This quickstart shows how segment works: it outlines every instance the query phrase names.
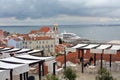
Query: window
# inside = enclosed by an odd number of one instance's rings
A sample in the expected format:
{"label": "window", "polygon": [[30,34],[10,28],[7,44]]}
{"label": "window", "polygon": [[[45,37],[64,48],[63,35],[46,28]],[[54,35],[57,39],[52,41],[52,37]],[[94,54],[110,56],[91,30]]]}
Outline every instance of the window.
{"label": "window", "polygon": [[42,47],[43,48],[44,48],[43,44]]}
{"label": "window", "polygon": [[44,45],[44,40],[43,43]]}
{"label": "window", "polygon": [[47,48],[47,44],[45,47]]}
{"label": "window", "polygon": [[53,47],[53,45],[50,46]]}
{"label": "window", "polygon": [[31,42],[28,43],[31,44]]}

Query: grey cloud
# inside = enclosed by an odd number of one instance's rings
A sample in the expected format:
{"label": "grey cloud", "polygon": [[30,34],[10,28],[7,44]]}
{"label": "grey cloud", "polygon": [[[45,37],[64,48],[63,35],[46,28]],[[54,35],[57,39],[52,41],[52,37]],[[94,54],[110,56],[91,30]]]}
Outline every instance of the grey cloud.
{"label": "grey cloud", "polygon": [[[120,12],[118,11],[120,8],[120,4],[119,6],[120,1],[118,0],[90,0],[92,1],[86,0],[0,0],[0,17],[14,17],[18,19],[24,19],[29,17],[30,18],[40,18],[55,17],[61,15],[72,15],[76,16],[74,15],[81,16],[111,16],[115,17],[120,15],[117,15],[120,13],[114,13],[116,12]],[[115,10],[116,9],[118,10]]]}
{"label": "grey cloud", "polygon": [[59,5],[59,3],[55,0],[49,0],[51,1],[45,0],[26,0],[22,1],[18,0],[14,1],[16,0],[11,0],[11,3],[10,0],[1,0],[0,3],[1,7],[0,5],[0,11],[1,9],[0,13],[0,17],[9,17],[24,18],[28,17],[35,18],[41,17],[39,18],[45,17],[49,17],[57,15],[61,13],[61,12],[65,12],[63,10],[63,7]]}

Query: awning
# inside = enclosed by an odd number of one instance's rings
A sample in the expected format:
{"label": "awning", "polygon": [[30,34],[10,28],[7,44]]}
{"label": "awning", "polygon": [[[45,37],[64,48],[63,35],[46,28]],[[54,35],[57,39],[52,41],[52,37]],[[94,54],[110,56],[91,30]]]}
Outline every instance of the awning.
{"label": "awning", "polygon": [[[40,80],[41,76],[41,63],[42,65],[42,70],[43,72],[42,72],[44,76],[44,72],[43,64],[44,60],[33,59],[22,57],[10,57],[8,58],[0,59],[0,61],[8,63],[18,63],[16,64],[20,63],[18,64],[23,63],[27,65],[38,64],[39,66],[39,80]],[[23,70],[22,67],[21,70]],[[24,56],[24,55],[23,54],[23,56]],[[0,64],[1,64],[1,63],[0,62]],[[25,70],[24,69],[24,71],[25,71]]]}
{"label": "awning", "polygon": [[40,57],[29,55],[21,55],[17,56],[18,58],[31,59],[44,60],[45,60],[45,63],[48,67],[48,72],[52,73],[53,71],[53,64],[55,61],[55,57]]}
{"label": "awning", "polygon": [[105,44],[103,44],[96,48],[97,49],[106,49],[112,46],[108,44],[109,45]]}
{"label": "awning", "polygon": [[104,53],[107,54],[116,54],[119,49],[120,51],[120,45],[114,45],[109,49],[104,50]]}
{"label": "awning", "polygon": [[16,48],[10,48],[6,47],[6,48],[1,49],[2,56],[0,57],[3,58],[11,57],[11,55],[9,54],[13,53],[14,55],[15,56],[16,56],[23,53],[24,54],[29,54],[42,53],[40,52],[44,50],[36,50],[30,49],[26,49],[22,48],[24,49]]}
{"label": "awning", "polygon": [[90,53],[97,53],[102,54],[100,53],[109,54],[116,54],[119,49],[120,51],[120,45],[116,45],[106,44],[78,44],[75,46],[71,48],[75,48],[78,49],[76,48],[87,50],[85,49],[90,49]]}
{"label": "awning", "polygon": [[22,49],[14,53],[17,54],[28,52],[33,50],[31,49]]}
{"label": "awning", "polygon": [[100,53],[101,54],[103,52],[101,51],[111,47],[111,45],[105,44],[107,45],[103,44],[94,49],[90,49],[90,53]]}
{"label": "awning", "polygon": [[[82,65],[81,65],[82,67],[81,68],[82,68],[82,74],[84,72],[84,54],[85,52],[84,52],[86,49],[90,49],[90,53],[96,53],[94,54],[94,65],[96,65],[96,54],[101,54],[101,68],[102,68],[102,60],[103,60],[103,54],[110,54],[109,56],[110,56],[110,65],[109,65],[111,67],[112,55],[111,54],[116,54],[118,50],[120,50],[120,45],[111,45],[111,44],[89,44],[89,45],[85,45],[85,44],[79,44],[71,48],[76,48],[76,49],[79,48],[79,49],[82,49],[82,57],[83,57],[83,60],[82,60]],[[81,45],[82,45],[82,46]],[[85,45],[85,46],[84,45]],[[81,46],[81,47],[80,46]],[[79,55],[78,55],[79,56]]]}
{"label": "awning", "polygon": [[51,60],[55,60],[55,57],[40,57],[29,55],[20,55],[16,57],[21,58],[32,59],[43,60],[47,61]]}
{"label": "awning", "polygon": [[25,59],[21,59],[13,57],[9,57],[9,58],[0,59],[1,61],[14,62],[20,63],[29,64],[35,63],[40,61],[41,60],[37,60],[33,59],[35,60]]}
{"label": "awning", "polygon": [[13,49],[9,48],[6,48],[2,49],[1,53],[3,53],[2,58],[12,57],[10,55],[11,53],[9,52],[13,52],[18,51],[21,49],[19,48],[11,48]]}
{"label": "awning", "polygon": [[9,63],[4,62],[0,61],[0,67],[2,68],[9,69],[13,69],[13,75],[18,75],[29,71],[29,65],[25,64],[21,64]]}
{"label": "awning", "polygon": [[10,78],[10,70],[0,70],[0,80],[5,80]]}
{"label": "awning", "polygon": [[71,48],[78,48],[83,47],[89,45],[87,44],[78,44],[75,46]]}
{"label": "awning", "polygon": [[81,48],[87,49],[91,49],[99,46],[99,44],[90,44],[84,47]]}
{"label": "awning", "polygon": [[27,53],[29,54],[39,53],[43,50],[34,50],[29,52]]}
{"label": "awning", "polygon": [[0,50],[2,51],[6,51],[11,49],[13,48],[9,48],[7,47]]}
{"label": "awning", "polygon": [[11,49],[3,52],[6,53],[13,52],[21,50],[20,48],[15,48]]}

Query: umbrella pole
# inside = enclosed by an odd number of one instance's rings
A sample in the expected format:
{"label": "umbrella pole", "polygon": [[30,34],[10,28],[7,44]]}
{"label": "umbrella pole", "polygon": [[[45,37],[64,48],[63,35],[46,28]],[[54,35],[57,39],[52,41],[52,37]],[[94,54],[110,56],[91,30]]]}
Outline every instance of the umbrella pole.
{"label": "umbrella pole", "polygon": [[42,76],[44,76],[44,61],[42,61]]}
{"label": "umbrella pole", "polygon": [[94,55],[94,66],[96,66],[96,52]]}
{"label": "umbrella pole", "polygon": [[111,68],[112,56],[112,54],[110,54],[110,62],[109,67]]}
{"label": "umbrella pole", "polygon": [[80,50],[78,48],[78,58],[80,61]]}
{"label": "umbrella pole", "polygon": [[11,68],[10,73],[10,80],[13,80],[13,70]]}
{"label": "umbrella pole", "polygon": [[103,52],[101,55],[101,70],[103,66]]}
{"label": "umbrella pole", "polygon": [[55,68],[56,62],[54,62],[53,65],[53,75],[56,75],[56,69]]}
{"label": "umbrella pole", "polygon": [[84,73],[84,49],[80,49],[82,50],[82,73]]}
{"label": "umbrella pole", "polygon": [[39,61],[39,80],[41,80],[41,63]]}
{"label": "umbrella pole", "polygon": [[22,74],[20,74],[20,80],[22,80]]}

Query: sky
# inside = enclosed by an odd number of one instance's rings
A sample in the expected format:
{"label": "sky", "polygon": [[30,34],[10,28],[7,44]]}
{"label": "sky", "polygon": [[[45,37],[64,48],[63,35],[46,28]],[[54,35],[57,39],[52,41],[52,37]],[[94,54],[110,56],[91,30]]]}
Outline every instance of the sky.
{"label": "sky", "polygon": [[73,24],[94,24],[101,23],[99,24],[110,23],[120,23],[120,0],[0,0],[0,25],[50,25],[55,23],[63,25],[66,24],[68,25]]}

